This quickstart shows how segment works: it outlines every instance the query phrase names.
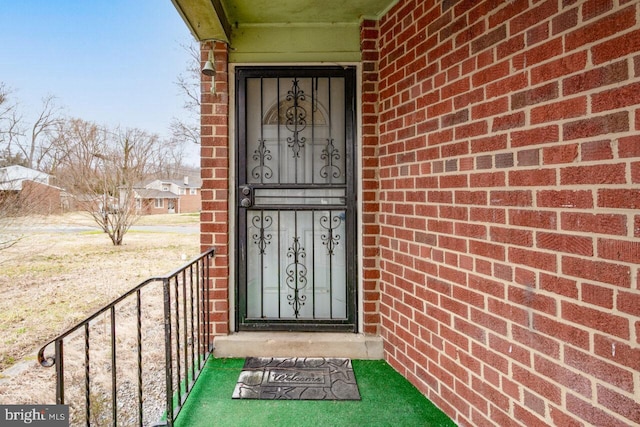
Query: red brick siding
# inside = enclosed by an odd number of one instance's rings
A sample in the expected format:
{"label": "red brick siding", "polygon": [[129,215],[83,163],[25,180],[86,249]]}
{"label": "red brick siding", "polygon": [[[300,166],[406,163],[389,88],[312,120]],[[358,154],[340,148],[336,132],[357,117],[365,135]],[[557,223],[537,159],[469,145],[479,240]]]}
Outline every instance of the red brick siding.
{"label": "red brick siding", "polygon": [[190,189],[186,189],[186,194],[180,196],[179,204],[180,212],[178,213],[192,213],[199,212],[201,208],[201,202],[200,189],[195,190],[197,194],[190,194]]}
{"label": "red brick siding", "polygon": [[228,53],[226,44],[218,42],[202,42],[201,47],[201,55],[202,67],[208,58],[210,49],[214,49],[216,74],[215,79],[215,92],[211,90],[211,78],[202,76],[201,115],[201,166],[202,182],[201,195],[202,199],[201,222],[201,247],[203,251],[213,246],[216,248],[214,262],[210,272],[212,278],[211,289],[210,313],[212,325],[212,332],[216,335],[226,335],[229,331],[229,233],[228,220],[230,207],[228,201],[229,154],[230,148],[228,125],[229,96],[227,62]]}
{"label": "red brick siding", "polygon": [[176,207],[175,212],[177,212],[177,205],[178,203],[176,195],[176,199],[163,199],[163,206],[160,208],[156,207],[156,199],[140,199],[141,207],[140,213],[144,215],[166,214],[170,212],[168,208],[170,202],[173,202]]}
{"label": "red brick siding", "polygon": [[461,425],[631,425],[640,423],[640,214],[640,2],[624,0],[401,0],[378,23],[366,22],[362,26],[363,66],[363,153],[365,302],[378,299],[366,289],[379,289],[380,328],[388,361]]}
{"label": "red brick siding", "polygon": [[22,183],[22,188],[17,202],[20,207],[23,214],[33,214],[44,215],[59,214],[63,212],[63,207],[62,192],[59,188],[39,183],[40,182],[24,180]]}
{"label": "red brick siding", "polygon": [[163,207],[161,208],[156,207],[155,200],[156,199],[151,199],[146,201],[146,203],[144,203],[145,209],[143,210],[144,214],[150,214],[148,215],[159,214],[167,214],[168,212],[168,200],[164,200],[163,203]]}
{"label": "red brick siding", "polygon": [[379,247],[379,224],[378,217],[379,213],[378,186],[378,131],[377,127],[378,107],[377,83],[378,79],[378,46],[377,42],[379,33],[376,21],[364,21],[361,27],[362,77],[361,111],[362,129],[362,211],[363,233],[361,242],[363,257],[362,281],[363,285],[362,317],[364,333],[379,335],[379,317],[380,291],[378,285],[380,268],[378,263]]}

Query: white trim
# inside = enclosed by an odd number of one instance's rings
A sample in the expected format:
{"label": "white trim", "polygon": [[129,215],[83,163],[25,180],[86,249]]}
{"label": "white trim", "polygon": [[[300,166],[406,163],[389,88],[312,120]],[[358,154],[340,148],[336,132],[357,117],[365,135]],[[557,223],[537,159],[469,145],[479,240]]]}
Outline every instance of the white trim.
{"label": "white trim", "polygon": [[356,228],[359,232],[358,235],[360,239],[357,243],[357,310],[358,332],[363,334],[364,326],[364,300],[363,278],[364,272],[362,235],[364,237],[363,220],[363,166],[362,162],[363,156],[362,129],[362,63],[356,64],[356,86],[355,90],[356,102],[356,132],[354,152],[356,156],[355,174],[356,184],[357,203],[356,207],[357,213],[357,220]]}

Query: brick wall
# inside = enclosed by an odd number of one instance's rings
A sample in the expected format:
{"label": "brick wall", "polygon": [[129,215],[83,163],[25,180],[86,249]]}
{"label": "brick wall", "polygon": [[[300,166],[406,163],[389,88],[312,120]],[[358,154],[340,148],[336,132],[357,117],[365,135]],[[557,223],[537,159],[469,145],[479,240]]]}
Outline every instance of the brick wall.
{"label": "brick wall", "polygon": [[156,207],[156,198],[150,199],[139,199],[141,206],[140,213],[143,215],[150,215],[165,214],[169,213],[169,204],[172,203],[177,207],[178,203],[178,199],[162,199],[162,207]]}
{"label": "brick wall", "polygon": [[17,200],[18,210],[25,214],[31,214],[46,215],[59,214],[63,212],[62,193],[61,189],[35,181],[24,180],[22,183],[22,189]]}
{"label": "brick wall", "polygon": [[166,214],[168,211],[167,203],[168,205],[168,200],[163,199],[163,206],[160,208],[156,207],[156,199],[142,199],[142,207],[141,212],[143,215]]}
{"label": "brick wall", "polygon": [[214,91],[212,91],[212,81],[210,77],[202,76],[201,117],[201,168],[202,182],[201,195],[202,199],[201,224],[201,247],[203,251],[213,246],[216,250],[213,267],[210,272],[212,279],[211,305],[210,310],[213,328],[212,332],[216,335],[226,335],[229,331],[229,231],[228,222],[230,206],[228,202],[229,176],[229,144],[228,119],[229,97],[227,63],[228,53],[226,44],[218,42],[202,42],[201,47],[201,55],[202,67],[208,58],[210,49],[214,50],[216,74]]}
{"label": "brick wall", "polygon": [[[367,61],[363,94],[365,200],[377,184],[369,183],[374,174],[378,176],[379,230],[365,217],[365,243],[378,239],[381,331],[388,361],[461,425],[635,425],[640,421],[640,2],[631,0],[401,0],[379,23],[364,22],[363,41],[371,31],[379,31],[378,94],[375,105],[367,105]],[[378,165],[373,162],[369,111],[378,107]]]}
{"label": "brick wall", "polygon": [[180,213],[192,213],[199,212],[201,208],[201,204],[200,189],[196,189],[197,194],[192,195],[189,188],[186,189],[186,194],[180,196],[179,207]]}
{"label": "brick wall", "polygon": [[378,163],[378,72],[377,67],[379,59],[377,40],[379,33],[376,21],[365,21],[361,27],[362,75],[361,101],[362,141],[362,206],[363,236],[361,241],[363,261],[362,281],[363,311],[363,332],[368,334],[379,335],[379,302],[380,298],[379,287],[380,270],[379,265],[379,234],[380,229],[378,215],[380,207],[378,196],[379,190]]}

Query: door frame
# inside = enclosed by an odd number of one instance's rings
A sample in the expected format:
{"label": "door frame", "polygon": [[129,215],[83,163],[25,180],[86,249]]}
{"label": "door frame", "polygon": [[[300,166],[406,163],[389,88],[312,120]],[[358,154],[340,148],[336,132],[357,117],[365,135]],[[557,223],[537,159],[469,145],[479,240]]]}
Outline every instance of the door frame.
{"label": "door frame", "polygon": [[[361,126],[360,117],[360,64],[347,64],[336,66],[297,64],[274,65],[230,64],[229,78],[230,88],[229,118],[230,153],[230,218],[230,246],[234,255],[231,261],[229,313],[231,331],[251,330],[274,331],[325,331],[358,332],[362,326],[362,279],[360,275],[362,258],[360,241],[361,219],[361,186],[359,179],[361,167],[360,136],[358,130]],[[244,225],[241,220],[238,193],[241,154],[244,150],[240,148],[241,132],[241,116],[239,109],[238,71],[249,70],[251,75],[262,73],[266,77],[279,76],[286,77],[287,72],[302,70],[306,72],[347,69],[351,70],[344,73],[345,83],[345,95],[351,97],[350,104],[346,108],[345,114],[350,116],[347,120],[346,160],[349,164],[346,177],[348,189],[347,210],[352,212],[348,228],[352,234],[347,238],[354,241],[351,250],[347,250],[347,277],[352,279],[353,283],[348,286],[348,319],[344,322],[328,321],[315,321],[301,326],[299,322],[251,323],[249,327],[241,322],[242,298],[246,298],[241,285],[243,274],[241,229]]]}

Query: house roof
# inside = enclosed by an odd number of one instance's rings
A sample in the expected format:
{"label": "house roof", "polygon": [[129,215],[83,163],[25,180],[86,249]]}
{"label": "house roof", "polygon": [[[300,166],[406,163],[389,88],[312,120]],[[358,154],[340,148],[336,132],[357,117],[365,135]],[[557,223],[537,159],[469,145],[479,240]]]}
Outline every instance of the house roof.
{"label": "house roof", "polygon": [[18,191],[22,189],[22,182],[26,180],[38,182],[43,184],[47,184],[51,175],[45,173],[40,171],[18,165],[9,166],[0,168],[0,190],[5,190]]}
{"label": "house roof", "polygon": [[176,194],[168,191],[163,191],[152,189],[136,189],[135,191],[138,197],[142,199],[175,199],[179,197]]}
{"label": "house roof", "polygon": [[171,0],[196,39],[200,41],[217,40],[229,43],[233,48],[230,52],[230,62],[241,62],[245,60],[272,62],[286,60],[319,60],[350,61],[358,60],[360,56],[359,36],[359,24],[363,18],[377,19],[398,1],[396,0],[223,0]]}
{"label": "house roof", "polygon": [[186,181],[177,179],[178,180],[160,180],[164,183],[170,183],[174,184],[179,187],[190,188],[199,188],[202,186],[202,182],[201,178],[197,177],[189,177],[188,182],[189,183],[185,183],[185,182]]}
{"label": "house roof", "polygon": [[195,176],[189,176],[186,184],[184,179],[151,179],[139,182],[134,185],[134,188],[147,188],[156,184],[172,184],[178,187],[187,188],[200,188],[202,185],[202,178]]}

